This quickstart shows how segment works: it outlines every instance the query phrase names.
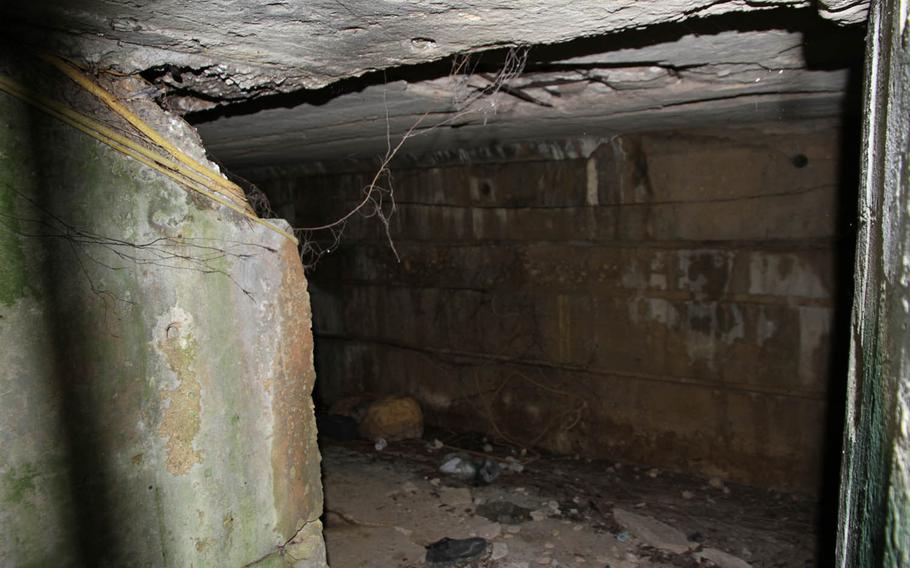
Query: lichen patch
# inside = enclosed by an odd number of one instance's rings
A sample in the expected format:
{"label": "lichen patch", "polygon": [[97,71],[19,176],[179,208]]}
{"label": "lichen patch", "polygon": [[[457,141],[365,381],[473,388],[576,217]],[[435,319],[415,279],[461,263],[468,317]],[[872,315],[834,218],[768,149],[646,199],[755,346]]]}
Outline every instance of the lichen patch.
{"label": "lichen patch", "polygon": [[165,357],[171,370],[177,375],[178,383],[174,389],[162,389],[159,394],[162,401],[168,401],[157,433],[166,439],[166,468],[172,475],[182,475],[187,473],[192,466],[202,462],[202,453],[194,448],[194,441],[201,428],[201,385],[194,367],[197,350],[196,340],[186,331],[179,335],[166,337],[159,341],[158,346]]}

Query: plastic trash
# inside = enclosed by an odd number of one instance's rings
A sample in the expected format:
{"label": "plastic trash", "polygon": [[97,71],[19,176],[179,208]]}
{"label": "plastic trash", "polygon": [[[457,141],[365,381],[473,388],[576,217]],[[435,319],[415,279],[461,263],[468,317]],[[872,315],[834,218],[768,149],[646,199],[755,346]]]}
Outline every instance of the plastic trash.
{"label": "plastic trash", "polygon": [[445,538],[426,546],[426,565],[431,568],[447,568],[466,565],[468,563],[484,559],[490,555],[491,551],[490,542],[483,538],[476,537],[464,539],[455,539]]}
{"label": "plastic trash", "polygon": [[464,454],[449,454],[444,457],[439,469],[440,472],[477,485],[489,484],[501,474],[502,468],[496,461],[488,458],[474,458]]}

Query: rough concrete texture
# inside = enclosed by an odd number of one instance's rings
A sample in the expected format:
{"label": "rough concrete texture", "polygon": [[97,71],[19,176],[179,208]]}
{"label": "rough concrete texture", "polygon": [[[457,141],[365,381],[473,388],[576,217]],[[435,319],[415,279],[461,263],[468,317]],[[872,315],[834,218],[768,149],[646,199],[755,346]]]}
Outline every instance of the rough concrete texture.
{"label": "rough concrete texture", "polygon": [[910,109],[910,51],[907,2],[881,1],[873,4],[868,38],[862,185],[860,189],[856,274],[856,298],[853,312],[839,520],[838,566],[910,566],[910,338],[907,321],[910,314],[910,131],[906,125]]}
{"label": "rough concrete texture", "polygon": [[[512,448],[497,445],[492,452],[500,459],[506,456],[526,462],[523,472],[506,471],[490,485],[464,487],[458,480],[437,472],[439,461],[446,451],[411,443],[392,444],[380,453],[369,442],[335,444],[323,444],[326,502],[326,543],[330,564],[335,568],[424,567],[425,546],[442,538],[482,537],[491,541],[493,562],[476,564],[485,568],[574,567],[615,568],[722,568],[831,566],[819,552],[815,520],[817,513],[813,499],[731,484],[724,491],[707,485],[703,479],[609,462],[550,456],[524,459]],[[614,513],[614,507],[635,512],[637,533],[625,528]],[[449,503],[446,496],[457,491],[465,496],[459,503]],[[690,535],[700,542],[688,544],[685,535]],[[449,441],[468,442],[463,435]]]}
{"label": "rough concrete texture", "polygon": [[[617,137],[578,155],[578,148],[530,146],[497,151],[489,164],[481,154],[394,170],[397,210],[390,233],[402,262],[396,262],[376,218],[350,221],[338,251],[321,259],[313,274],[322,394],[330,401],[359,390],[410,394],[421,400],[428,423],[476,430],[565,453],[609,457],[732,478],[752,483],[815,490],[820,479],[833,342],[832,335],[839,253],[838,186],[841,167],[839,133],[833,123],[794,124],[740,129],[679,131]],[[299,176],[290,168],[250,172],[270,194],[277,209],[300,224],[325,222],[351,207],[372,172]]]}
{"label": "rough concrete texture", "polygon": [[[613,33],[662,23],[682,21],[735,12],[766,11],[775,8],[809,8],[816,4],[807,0],[655,0],[632,2],[620,0],[474,2],[463,0],[426,0],[404,3],[398,1],[360,2],[321,0],[299,4],[288,2],[259,3],[246,0],[142,0],[126,3],[113,0],[60,0],[17,5],[5,4],[0,12],[5,20],[19,25],[17,31],[29,41],[64,49],[86,63],[133,73],[168,64],[180,69],[179,88],[213,98],[247,98],[263,94],[318,87],[373,70],[437,60],[454,53],[486,49],[492,46],[563,42],[579,37]],[[841,2],[823,2],[822,13],[834,18],[847,14],[847,21],[856,21],[866,2],[849,2],[851,10],[840,9]]]}
{"label": "rough concrete texture", "polygon": [[518,141],[611,136],[626,132],[779,120],[783,117],[817,118],[838,116],[859,98],[863,28],[844,28],[822,21],[813,10],[768,17],[724,17],[687,22],[684,26],[659,26],[556,46],[538,46],[530,49],[520,75],[506,77],[501,88],[493,87],[498,73],[509,67],[501,52],[485,53],[464,65],[474,73],[451,75],[451,66],[389,72],[361,82],[349,82],[319,96],[289,98],[253,113],[229,115],[197,125],[210,152],[234,168],[346,158],[373,159],[410,133],[401,153],[422,153],[453,148],[472,148]]}
{"label": "rough concrete texture", "polygon": [[295,246],[283,237],[195,195],[161,175],[4,94],[0,101],[0,341],[0,559],[3,566],[243,566],[272,554],[302,531],[315,556],[309,566],[322,566],[318,537],[322,500],[310,391],[314,380],[308,291]]}

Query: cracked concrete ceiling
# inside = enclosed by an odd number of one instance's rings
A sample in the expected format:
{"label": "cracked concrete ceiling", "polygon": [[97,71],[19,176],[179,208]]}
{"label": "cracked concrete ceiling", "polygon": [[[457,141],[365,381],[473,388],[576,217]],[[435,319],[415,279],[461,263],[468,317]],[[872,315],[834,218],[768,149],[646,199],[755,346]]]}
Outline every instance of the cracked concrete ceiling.
{"label": "cracked concrete ceiling", "polygon": [[858,90],[866,0],[513,0],[314,0],[310,2],[234,0],[56,0],[0,7],[7,34],[61,52],[87,66],[142,74],[155,85],[158,99],[168,108],[191,115],[213,155],[232,167],[376,156],[411,130],[406,151],[416,152],[516,140],[575,136],[606,137],[620,131],[690,124],[841,115],[850,92]]}

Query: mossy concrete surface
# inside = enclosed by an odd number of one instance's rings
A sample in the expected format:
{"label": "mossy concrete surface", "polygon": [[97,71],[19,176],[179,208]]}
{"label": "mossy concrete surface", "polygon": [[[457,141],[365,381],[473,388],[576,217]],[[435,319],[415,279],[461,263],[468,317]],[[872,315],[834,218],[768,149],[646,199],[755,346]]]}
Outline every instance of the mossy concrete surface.
{"label": "mossy concrete surface", "polygon": [[[0,93],[0,345],[0,566],[244,566],[268,557],[304,533],[314,553],[310,566],[324,565],[320,534],[311,535],[323,508],[311,397],[313,375],[309,301],[305,278],[293,242],[189,192],[175,182],[10,97]],[[281,563],[301,562],[281,553]]]}
{"label": "mossy concrete surface", "polygon": [[842,468],[837,559],[837,567],[910,566],[910,332],[907,325],[910,314],[910,130],[907,123],[910,110],[910,34],[907,4],[893,0],[872,2],[867,40],[865,115],[857,248],[857,255],[846,420]]}

